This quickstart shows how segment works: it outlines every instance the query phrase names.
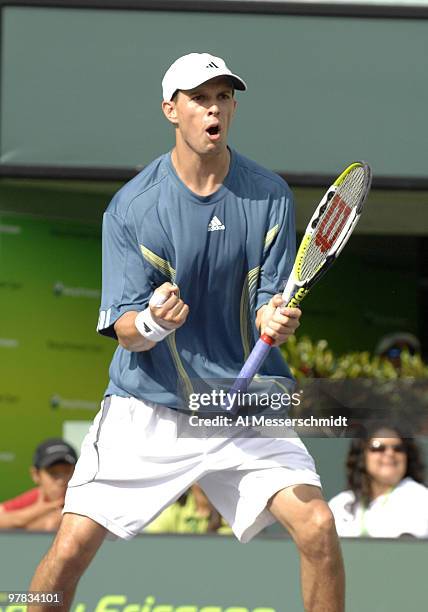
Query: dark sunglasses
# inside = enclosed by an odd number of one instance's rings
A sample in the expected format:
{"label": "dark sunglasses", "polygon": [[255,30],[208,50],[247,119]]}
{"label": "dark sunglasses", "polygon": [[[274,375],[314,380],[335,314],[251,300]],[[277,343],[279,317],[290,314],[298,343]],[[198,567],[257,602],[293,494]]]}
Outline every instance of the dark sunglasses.
{"label": "dark sunglasses", "polygon": [[368,448],[369,451],[373,453],[384,453],[389,447],[393,452],[398,453],[406,453],[406,446],[402,443],[398,444],[388,445],[382,443],[378,443],[374,442]]}

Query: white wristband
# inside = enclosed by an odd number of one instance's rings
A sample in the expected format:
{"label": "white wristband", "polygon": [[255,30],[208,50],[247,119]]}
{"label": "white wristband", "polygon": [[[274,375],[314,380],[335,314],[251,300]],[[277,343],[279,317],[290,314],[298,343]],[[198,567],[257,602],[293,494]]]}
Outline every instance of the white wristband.
{"label": "white wristband", "polygon": [[154,342],[159,342],[175,330],[171,329],[166,329],[158,324],[153,318],[149,307],[138,313],[135,319],[135,326],[140,334],[144,337]]}

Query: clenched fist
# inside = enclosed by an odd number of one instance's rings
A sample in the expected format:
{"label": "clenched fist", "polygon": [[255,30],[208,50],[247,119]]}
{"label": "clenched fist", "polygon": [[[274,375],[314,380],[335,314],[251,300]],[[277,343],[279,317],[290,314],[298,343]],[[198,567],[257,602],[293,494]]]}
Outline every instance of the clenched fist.
{"label": "clenched fist", "polygon": [[151,298],[149,304],[150,309],[153,319],[160,325],[166,329],[176,329],[182,326],[186,320],[189,312],[189,308],[179,296],[179,287],[168,282],[156,289]]}

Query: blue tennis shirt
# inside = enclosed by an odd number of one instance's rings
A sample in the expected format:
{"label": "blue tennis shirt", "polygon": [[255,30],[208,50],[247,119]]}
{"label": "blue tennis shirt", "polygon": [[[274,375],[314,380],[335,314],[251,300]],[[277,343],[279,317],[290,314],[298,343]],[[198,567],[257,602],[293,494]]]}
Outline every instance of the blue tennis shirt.
{"label": "blue tennis shirt", "polygon": [[[282,290],[291,271],[295,256],[295,227],[292,194],[287,184],[278,176],[232,150],[228,174],[219,190],[208,196],[199,196],[188,189],[175,172],[169,153],[158,158],[117,192],[105,212],[103,222],[103,266],[102,299],[97,330],[102,334],[116,338],[113,325],[125,312],[145,309],[154,290],[167,281],[174,282],[179,286],[181,297],[190,310],[186,323],[148,352],[131,352],[118,345],[110,366],[110,381],[105,395],[130,396],[175,408],[186,407],[186,397],[195,390],[198,380],[227,380],[232,384],[259,335],[255,326],[256,311],[275,294]],[[257,377],[257,389],[272,388],[272,376],[279,392],[284,392],[293,377],[278,348],[273,348]]]}

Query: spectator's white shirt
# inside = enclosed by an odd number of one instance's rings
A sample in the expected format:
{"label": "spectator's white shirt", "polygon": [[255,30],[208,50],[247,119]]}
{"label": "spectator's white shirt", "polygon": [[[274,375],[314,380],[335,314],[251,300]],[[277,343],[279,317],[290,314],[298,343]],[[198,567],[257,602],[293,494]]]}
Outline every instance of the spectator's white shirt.
{"label": "spectator's white shirt", "polygon": [[375,537],[388,537],[392,538],[407,534],[420,538],[428,538],[428,488],[407,477],[400,482],[392,491],[378,497],[370,503],[369,507],[365,510],[359,502],[352,513],[352,507],[355,497],[353,491],[345,491],[332,498],[329,504],[334,516],[339,536],[348,537],[368,536]]}

